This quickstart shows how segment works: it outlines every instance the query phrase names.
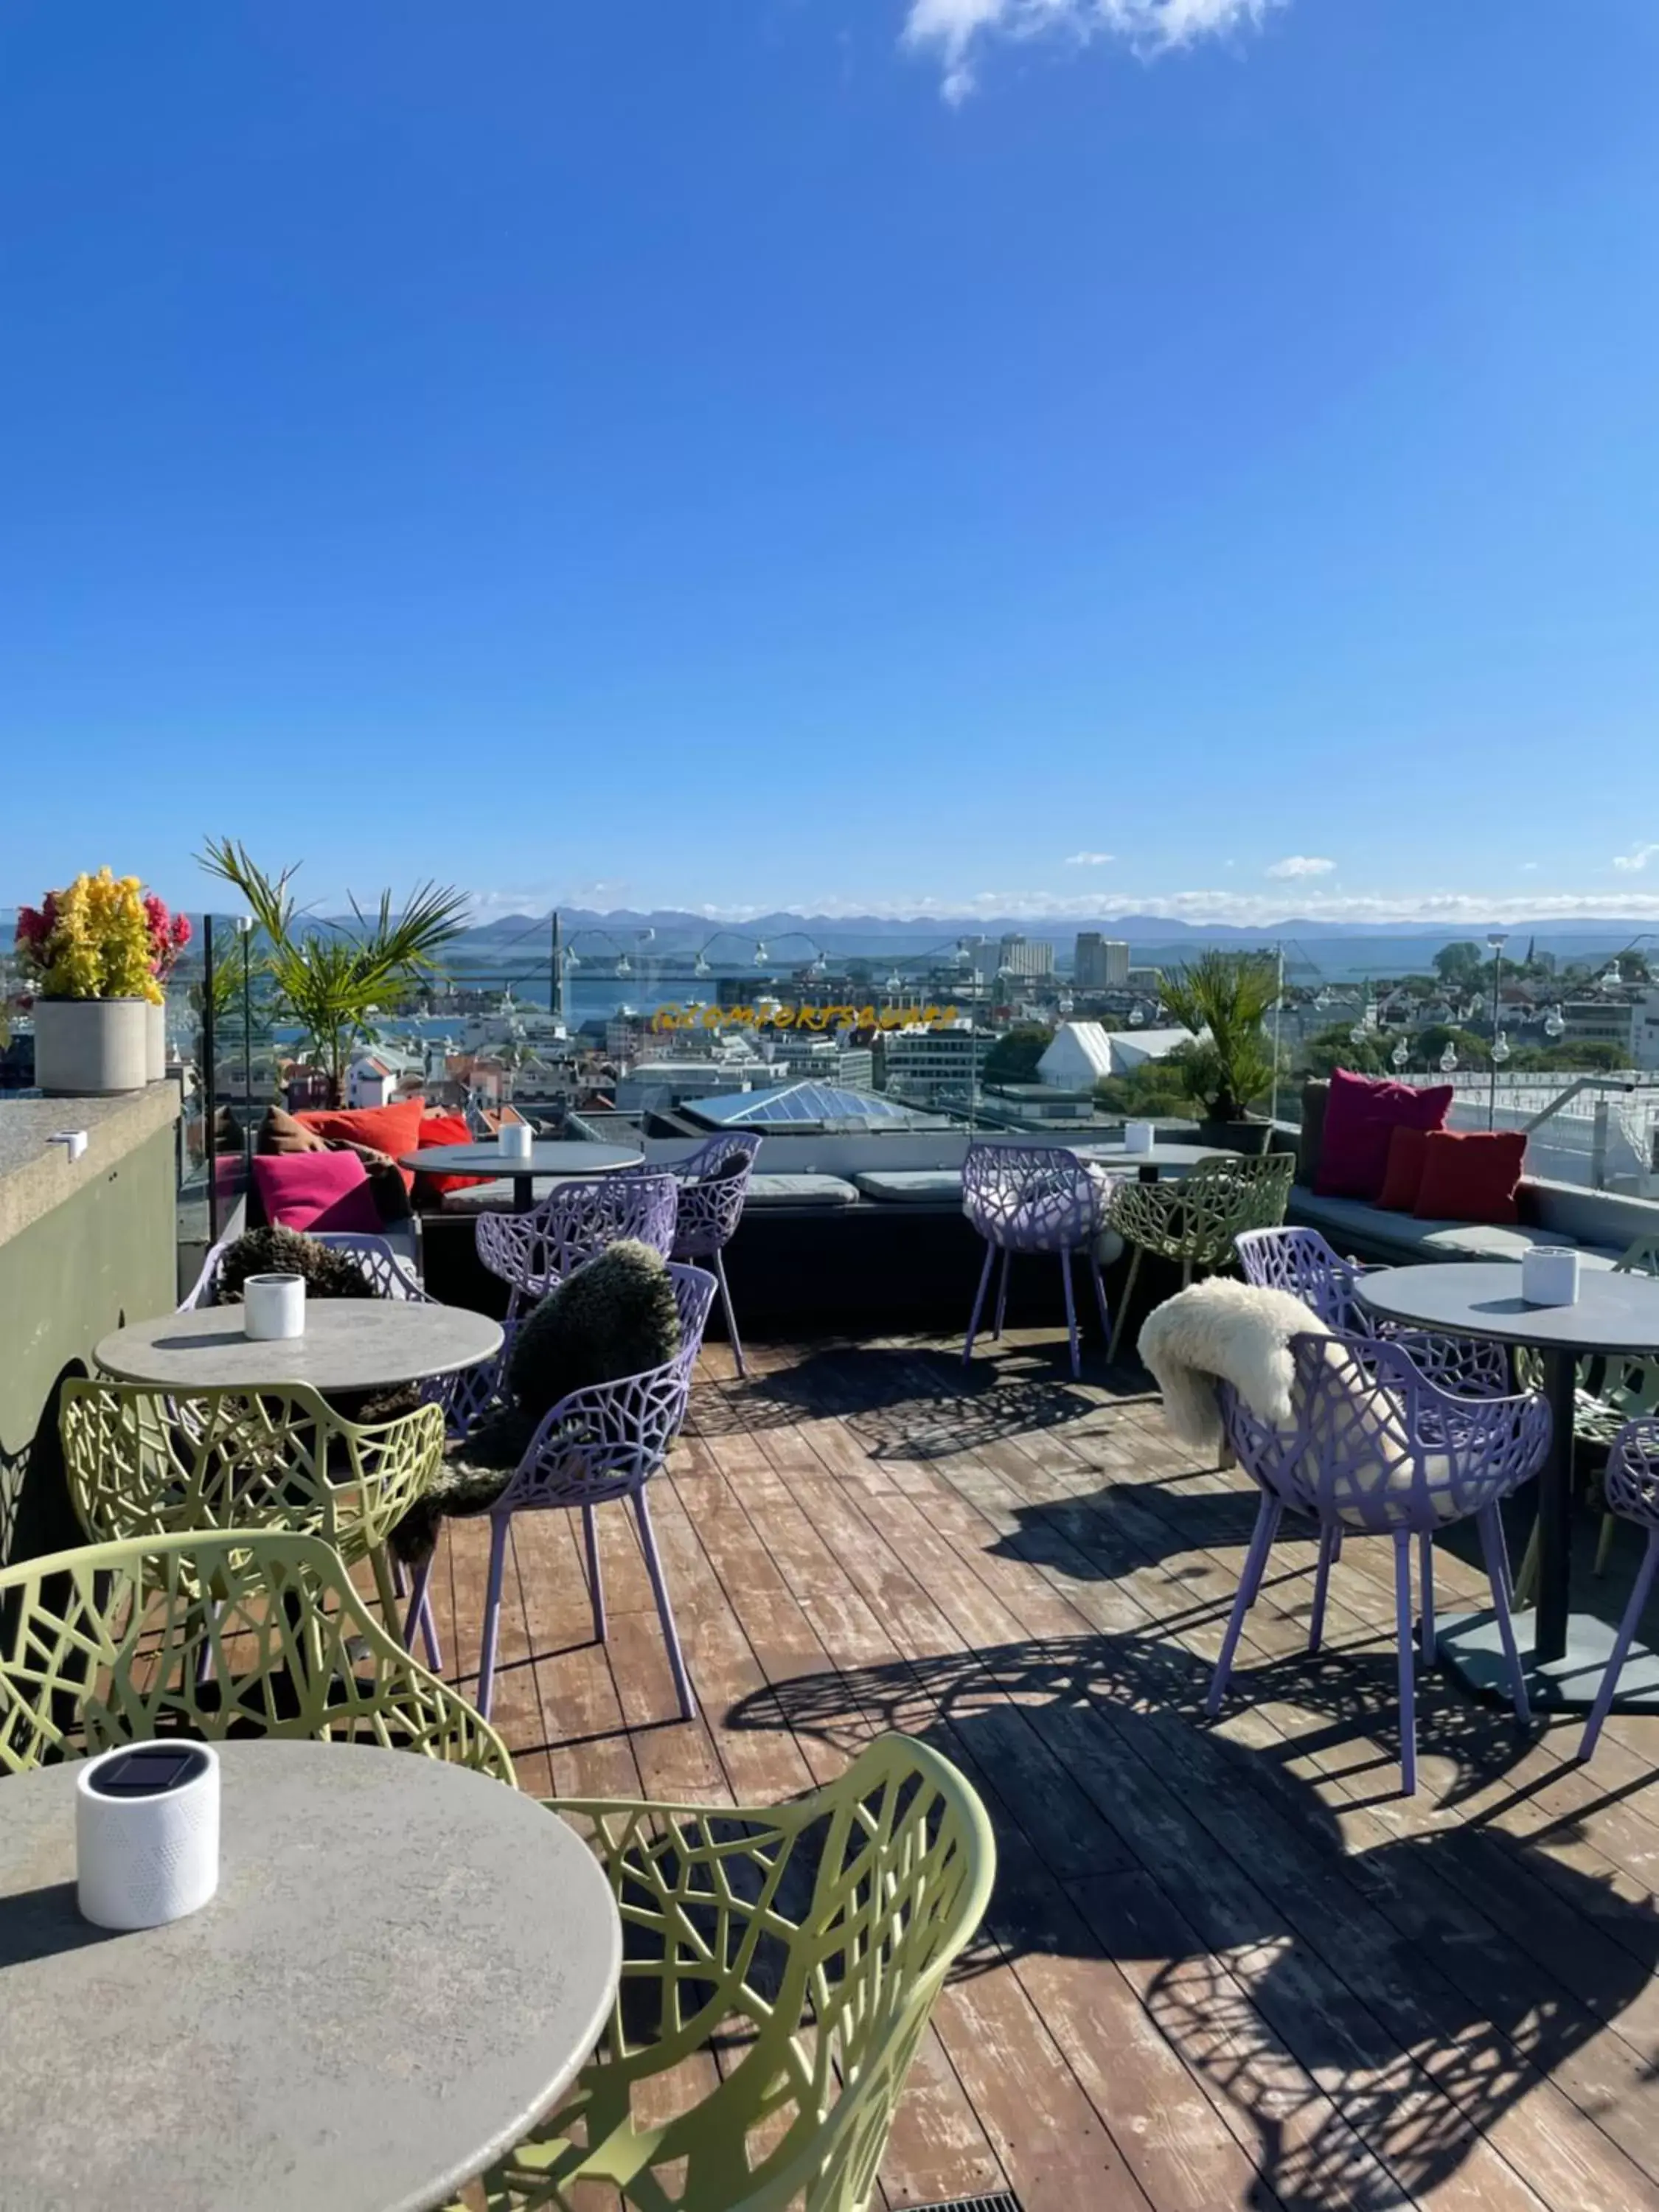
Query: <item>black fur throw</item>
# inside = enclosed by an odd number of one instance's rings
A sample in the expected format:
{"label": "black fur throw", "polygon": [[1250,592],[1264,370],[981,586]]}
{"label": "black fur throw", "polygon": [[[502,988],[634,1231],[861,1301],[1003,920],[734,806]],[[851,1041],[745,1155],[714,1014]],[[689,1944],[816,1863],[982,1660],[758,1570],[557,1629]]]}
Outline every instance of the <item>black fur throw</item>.
{"label": "black fur throw", "polygon": [[668,1363],[680,1349],[680,1328],[672,1283],[662,1256],[641,1241],[619,1240],[571,1273],[529,1316],[518,1331],[506,1377],[509,1403],[479,1424],[451,1459],[443,1474],[391,1534],[392,1548],[406,1564],[417,1565],[433,1551],[441,1516],[486,1511],[504,1488],[544,1416],[564,1397],[584,1386],[633,1375]]}
{"label": "black fur throw", "polygon": [[281,1226],[249,1230],[228,1248],[222,1259],[215,1295],[216,1304],[240,1304],[246,1279],[252,1274],[277,1272],[299,1273],[304,1278],[307,1296],[321,1298],[363,1298],[374,1295],[371,1283],[352,1253],[324,1243]]}

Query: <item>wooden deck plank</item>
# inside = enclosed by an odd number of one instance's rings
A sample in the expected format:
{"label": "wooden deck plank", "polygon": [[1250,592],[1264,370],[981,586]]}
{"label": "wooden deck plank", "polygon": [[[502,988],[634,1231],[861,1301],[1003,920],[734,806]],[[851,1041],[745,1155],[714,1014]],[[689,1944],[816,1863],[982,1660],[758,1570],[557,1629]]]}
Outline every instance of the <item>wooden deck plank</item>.
{"label": "wooden deck plank", "polygon": [[[1019,1331],[964,1376],[958,1340],[758,1346],[744,1383],[722,1346],[705,1351],[687,1430],[653,1494],[659,1540],[702,1713],[681,1722],[638,1541],[620,1508],[600,1515],[611,1635],[593,1641],[578,1524],[562,1513],[520,1516],[504,1613],[495,1716],[531,1786],[717,1802],[773,1802],[831,1775],[879,1728],[908,1728],[958,1759],[988,1799],[1003,1863],[988,1928],[945,1993],[891,2141],[882,2189],[892,2208],[1008,2185],[1030,2212],[1220,2212],[1247,2206],[1314,2212],[1418,2203],[1442,2212],[1659,2212],[1658,1723],[1620,1717],[1592,1770],[1576,1766],[1569,1728],[1522,1737],[1433,1676],[1420,1685],[1421,1795],[1399,1799],[1391,1688],[1392,1588],[1387,1547],[1352,1546],[1334,1576],[1323,1660],[1304,1657],[1313,1553],[1304,1537],[1285,1542],[1242,1644],[1236,1693],[1214,1728],[1199,1712],[1254,1513],[1254,1492],[1175,1446],[1146,1390],[1065,1375],[1054,1332]],[[449,1670],[465,1689],[475,1677],[486,1531],[462,1525],[446,1536],[433,1586]],[[1479,1574],[1448,1551],[1437,1574],[1442,1609],[1478,1595]]]}

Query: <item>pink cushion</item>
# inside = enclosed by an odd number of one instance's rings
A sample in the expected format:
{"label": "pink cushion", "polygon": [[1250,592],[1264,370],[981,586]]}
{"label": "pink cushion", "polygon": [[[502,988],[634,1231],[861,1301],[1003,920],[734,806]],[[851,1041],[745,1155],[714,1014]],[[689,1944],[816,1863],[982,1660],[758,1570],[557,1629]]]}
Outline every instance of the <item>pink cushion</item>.
{"label": "pink cushion", "polygon": [[267,1223],[301,1231],[326,1231],[380,1232],[382,1222],[362,1160],[351,1152],[324,1152],[284,1155],[255,1155],[251,1165]]}
{"label": "pink cushion", "polygon": [[1443,1126],[1455,1094],[1450,1085],[1423,1090],[1387,1080],[1361,1077],[1340,1069],[1333,1073],[1324,1124],[1322,1149],[1315,1185],[1317,1194],[1376,1200],[1383,1185],[1393,1131],[1399,1127],[1437,1132]]}

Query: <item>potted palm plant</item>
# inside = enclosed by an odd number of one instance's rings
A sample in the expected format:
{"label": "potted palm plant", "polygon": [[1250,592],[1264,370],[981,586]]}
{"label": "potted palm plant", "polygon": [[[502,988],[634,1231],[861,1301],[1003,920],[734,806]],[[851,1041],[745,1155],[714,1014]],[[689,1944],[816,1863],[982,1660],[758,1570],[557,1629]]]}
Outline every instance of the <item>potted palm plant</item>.
{"label": "potted palm plant", "polygon": [[1279,990],[1276,963],[1264,955],[1210,951],[1164,981],[1160,996],[1171,1016],[1194,1034],[1194,1042],[1171,1058],[1187,1093],[1200,1109],[1200,1140],[1249,1153],[1261,1153],[1268,1147],[1272,1125],[1267,1119],[1251,1119],[1249,1108],[1262,1102],[1270,1091],[1274,1071],[1273,1048],[1262,1024]]}
{"label": "potted palm plant", "polygon": [[50,1096],[104,1096],[143,1088],[147,1080],[149,1009],[162,1000],[161,986],[152,971],[151,940],[140,881],[134,876],[117,878],[107,866],[93,874],[82,872],[66,888],[48,892],[39,908],[19,908],[15,956],[33,1019],[36,1086]]}
{"label": "potted palm plant", "polygon": [[442,973],[437,956],[465,924],[466,896],[452,888],[422,883],[394,914],[391,891],[381,892],[377,909],[367,914],[353,901],[349,924],[315,920],[298,908],[291,890],[294,866],[273,878],[255,863],[243,845],[227,838],[208,841],[200,864],[243,897],[263,943],[257,966],[270,988],[270,1012],[298,1026],[313,1063],[325,1078],[331,1108],[343,1103],[348,1067],[360,1048],[377,1041],[379,1016],[394,1007],[412,986]]}

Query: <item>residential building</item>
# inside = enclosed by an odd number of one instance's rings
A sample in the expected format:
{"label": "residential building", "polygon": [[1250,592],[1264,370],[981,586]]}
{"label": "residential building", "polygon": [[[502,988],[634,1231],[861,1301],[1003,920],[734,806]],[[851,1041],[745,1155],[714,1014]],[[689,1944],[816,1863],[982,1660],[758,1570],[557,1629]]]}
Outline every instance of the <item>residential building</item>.
{"label": "residential building", "polygon": [[888,1093],[920,1101],[949,1095],[966,1098],[975,1084],[990,1042],[965,1023],[949,1027],[912,1026],[886,1033],[882,1040],[885,1086]]}
{"label": "residential building", "polygon": [[1075,941],[1073,983],[1079,989],[1124,990],[1128,987],[1130,972],[1130,949],[1127,941],[1109,939],[1097,932],[1079,933]]}

